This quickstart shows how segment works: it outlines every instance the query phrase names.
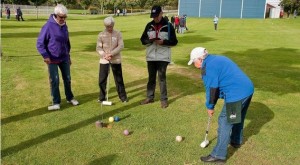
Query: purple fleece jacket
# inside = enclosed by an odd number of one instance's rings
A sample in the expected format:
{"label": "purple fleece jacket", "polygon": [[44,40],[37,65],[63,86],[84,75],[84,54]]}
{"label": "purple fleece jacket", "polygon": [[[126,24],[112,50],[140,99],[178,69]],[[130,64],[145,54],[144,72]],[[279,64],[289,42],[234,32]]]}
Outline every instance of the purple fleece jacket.
{"label": "purple fleece jacket", "polygon": [[70,58],[70,50],[71,48],[69,39],[68,28],[66,24],[62,26],[61,26],[55,21],[53,17],[55,15],[51,14],[47,22],[42,28],[38,37],[36,46],[38,51],[43,57],[44,59],[46,58],[50,58],[52,64],[53,63],[59,63],[64,61],[68,61]]}

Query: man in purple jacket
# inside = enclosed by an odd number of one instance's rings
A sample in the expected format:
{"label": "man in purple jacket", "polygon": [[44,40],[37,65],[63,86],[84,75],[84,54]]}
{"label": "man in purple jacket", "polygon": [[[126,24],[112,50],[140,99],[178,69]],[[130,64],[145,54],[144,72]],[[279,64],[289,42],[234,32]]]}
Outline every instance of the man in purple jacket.
{"label": "man in purple jacket", "polygon": [[51,90],[52,101],[52,105],[48,106],[48,110],[59,110],[60,108],[61,99],[59,87],[59,81],[58,66],[61,71],[64,84],[64,88],[67,102],[75,106],[80,103],[76,100],[75,101],[71,88],[71,82],[70,67],[71,63],[70,54],[70,50],[71,48],[69,39],[68,28],[66,24],[67,12],[68,12],[65,6],[58,4],[54,9],[54,14],[51,14],[46,24],[42,28],[37,40],[37,49],[42,56],[43,56],[44,62],[48,65],[49,79]]}

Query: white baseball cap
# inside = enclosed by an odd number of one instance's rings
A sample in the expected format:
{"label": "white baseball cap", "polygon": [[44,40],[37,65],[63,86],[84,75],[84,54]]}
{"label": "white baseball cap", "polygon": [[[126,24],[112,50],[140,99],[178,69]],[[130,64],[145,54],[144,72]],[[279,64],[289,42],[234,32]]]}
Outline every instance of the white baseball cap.
{"label": "white baseball cap", "polygon": [[208,53],[208,50],[207,52],[206,48],[201,47],[197,47],[193,49],[190,54],[190,59],[188,63],[188,65],[191,65],[194,61],[194,60],[199,58],[201,59],[205,59],[207,57]]}

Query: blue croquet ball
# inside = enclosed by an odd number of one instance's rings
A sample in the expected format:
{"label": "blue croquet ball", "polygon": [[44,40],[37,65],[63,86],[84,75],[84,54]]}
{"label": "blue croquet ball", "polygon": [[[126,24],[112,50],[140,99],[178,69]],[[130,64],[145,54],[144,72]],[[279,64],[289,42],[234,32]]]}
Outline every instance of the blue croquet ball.
{"label": "blue croquet ball", "polygon": [[120,121],[120,119],[117,115],[116,117],[115,115],[114,120],[116,122]]}

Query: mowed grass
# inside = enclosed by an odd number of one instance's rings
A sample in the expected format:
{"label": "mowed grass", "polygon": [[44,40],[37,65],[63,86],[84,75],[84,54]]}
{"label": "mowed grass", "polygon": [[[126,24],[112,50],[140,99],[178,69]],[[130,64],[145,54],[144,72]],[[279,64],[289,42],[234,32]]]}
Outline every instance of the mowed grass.
{"label": "mowed grass", "polygon": [[[103,16],[86,16],[69,14],[67,21],[72,48],[71,53],[72,62],[71,69],[73,92],[81,104],[75,107],[66,103],[62,80],[60,86],[62,98],[61,111],[48,112],[47,107],[50,102],[50,95],[47,68],[36,49],[36,40],[41,28],[49,16],[39,16],[38,20],[33,16],[24,16],[27,21],[19,22],[2,18],[1,23],[2,56],[1,61],[1,154],[2,164],[102,164],[106,165],[111,164],[177,164],[201,164],[199,157],[210,153],[216,143],[217,129],[217,117],[220,111],[223,101],[219,100],[209,133],[210,145],[205,150],[198,146],[204,139],[207,120],[207,113],[204,105],[205,99],[205,93],[199,71],[192,66],[187,66],[190,51],[197,46],[206,47],[210,53],[226,55],[236,62],[249,76],[253,80],[255,87],[255,93],[246,118],[244,134],[244,145],[238,150],[229,147],[227,164],[262,164],[266,165],[283,164],[299,164],[300,160],[299,126],[300,88],[300,19],[220,19],[218,31],[214,31],[212,19],[188,17],[187,23],[189,30],[186,34],[177,34],[179,42],[177,46],[172,49],[172,60],[175,64],[168,67],[167,76],[169,101],[170,105],[167,109],[160,109],[159,92],[159,87],[157,87],[155,103],[142,106],[138,103],[146,97],[147,72],[145,58],[145,47],[140,44],[140,37],[146,24],[150,19],[148,15],[116,17],[115,29],[121,30],[125,45],[122,55],[123,59],[123,74],[129,101],[125,104],[121,103],[118,98],[112,76],[110,84],[109,98],[113,105],[101,107],[97,102],[99,90],[98,83],[99,58],[95,50],[98,33],[103,30]],[[95,128],[95,121],[102,120],[107,123],[110,116],[119,116],[121,121],[113,123],[112,128]],[[184,139],[180,144],[174,140],[177,135],[183,135]],[[129,136],[122,135],[125,128],[131,132]]]}

